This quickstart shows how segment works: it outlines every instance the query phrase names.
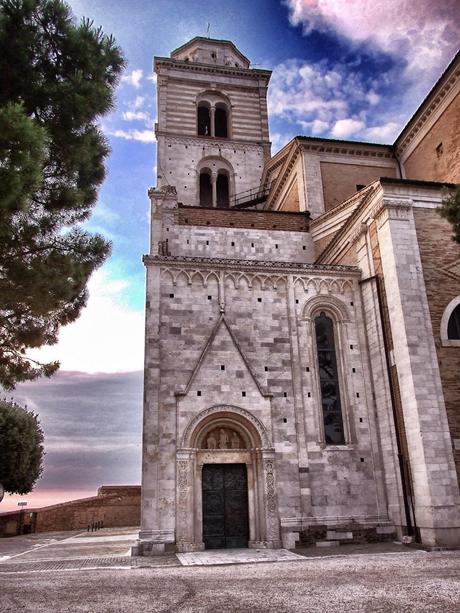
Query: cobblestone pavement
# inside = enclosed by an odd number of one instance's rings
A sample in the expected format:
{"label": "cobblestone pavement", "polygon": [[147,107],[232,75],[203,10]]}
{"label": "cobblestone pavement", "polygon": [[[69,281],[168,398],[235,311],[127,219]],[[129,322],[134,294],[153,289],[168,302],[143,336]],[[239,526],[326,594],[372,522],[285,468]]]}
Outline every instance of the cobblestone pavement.
{"label": "cobblestone pavement", "polygon": [[121,612],[126,611],[161,613],[275,613],[311,612],[320,613],[367,612],[371,613],[418,612],[457,613],[460,603],[460,552],[410,552],[404,553],[359,554],[342,557],[304,558],[298,562],[239,564],[231,566],[159,567],[148,568],[124,566],[95,571],[83,566],[79,572],[71,572],[65,568],[46,571],[0,575],[0,610],[4,613],[21,611],[37,613]]}

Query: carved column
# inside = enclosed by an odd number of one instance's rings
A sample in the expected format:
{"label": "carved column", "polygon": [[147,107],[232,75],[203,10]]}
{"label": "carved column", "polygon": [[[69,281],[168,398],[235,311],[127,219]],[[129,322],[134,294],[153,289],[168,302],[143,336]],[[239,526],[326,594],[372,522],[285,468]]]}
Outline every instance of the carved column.
{"label": "carved column", "polygon": [[215,106],[211,106],[210,111],[210,133],[211,137],[214,137],[215,135]]}
{"label": "carved column", "polygon": [[176,457],[176,546],[178,551],[182,552],[193,551],[197,549],[194,537],[194,490],[196,455],[192,449],[185,451],[178,451]]}
{"label": "carved column", "polygon": [[213,171],[211,175],[212,198],[212,206],[215,207],[217,206],[217,173]]}
{"label": "carved column", "polygon": [[275,456],[274,451],[263,451],[262,455],[264,490],[265,530],[267,547],[274,548],[281,548],[280,531],[280,524],[279,520],[276,488],[275,469]]}

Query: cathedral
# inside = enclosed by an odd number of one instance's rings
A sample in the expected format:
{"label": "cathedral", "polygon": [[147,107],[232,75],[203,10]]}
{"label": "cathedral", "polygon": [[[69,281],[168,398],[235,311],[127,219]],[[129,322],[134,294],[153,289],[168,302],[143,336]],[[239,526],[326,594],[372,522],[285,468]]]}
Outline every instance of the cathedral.
{"label": "cathedral", "polygon": [[158,93],[158,182],[148,193],[151,203],[150,253],[143,257],[147,275],[141,528],[136,553],[146,555],[217,548],[331,547],[344,543],[401,539],[431,547],[460,547],[460,246],[451,240],[452,228],[437,212],[445,193],[460,181],[460,57],[455,57],[392,146],[298,135],[272,157],[266,103],[271,71],[251,68],[249,60],[229,41],[196,37],[164,57],[155,57]]}

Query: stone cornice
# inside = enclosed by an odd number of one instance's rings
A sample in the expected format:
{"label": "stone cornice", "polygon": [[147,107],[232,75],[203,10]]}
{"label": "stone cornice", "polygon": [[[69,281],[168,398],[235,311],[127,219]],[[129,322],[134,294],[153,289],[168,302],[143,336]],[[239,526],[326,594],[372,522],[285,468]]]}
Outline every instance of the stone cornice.
{"label": "stone cornice", "polygon": [[395,159],[390,145],[383,145],[355,142],[343,143],[325,140],[323,141],[311,140],[304,140],[300,138],[295,138],[303,149],[317,153],[328,153],[350,156],[354,156],[362,158],[383,159]]}
{"label": "stone cornice", "polygon": [[272,204],[277,201],[288,179],[289,175],[297,160],[300,150],[300,149],[296,141],[293,141],[293,148],[289,151],[287,155],[283,160],[283,166],[279,174],[274,181],[274,185],[271,189],[267,201],[267,208],[272,208]]}
{"label": "stone cornice", "polygon": [[163,265],[195,268],[199,267],[203,268],[226,269],[242,269],[246,270],[250,269],[255,271],[285,273],[305,273],[320,274],[329,273],[335,276],[360,276],[361,272],[358,267],[339,265],[331,265],[284,262],[254,261],[249,260],[218,258],[207,258],[186,256],[144,255],[143,261],[146,266],[159,266]]}
{"label": "stone cornice", "polygon": [[343,226],[338,230],[333,239],[319,256],[316,263],[322,263],[325,258],[330,255],[338,243],[342,242],[347,233],[352,233],[355,241],[361,234],[361,232],[356,233],[356,228],[353,232],[353,225],[359,218],[363,210],[378,191],[378,186],[374,184],[374,187],[367,192],[362,200],[351,214],[349,218],[345,221]]}
{"label": "stone cornice", "polygon": [[166,143],[197,145],[203,147],[222,149],[236,149],[240,150],[247,149],[255,150],[262,149],[270,144],[268,141],[246,141],[227,139],[222,140],[217,137],[203,137],[182,135],[164,131],[157,130],[156,133],[157,141],[160,137],[164,138]]}
{"label": "stone cornice", "polygon": [[385,197],[380,200],[378,200],[370,210],[369,216],[378,221],[385,213],[389,219],[407,220],[410,213],[409,213],[413,206],[413,201],[409,199],[399,200]]}
{"label": "stone cornice", "polygon": [[452,90],[458,83],[460,79],[460,63],[457,56],[448,68],[445,73],[427,96],[396,140],[394,147],[399,158],[410,145],[420,131],[430,119],[435,112],[443,103],[446,98]]}
{"label": "stone cornice", "polygon": [[154,62],[155,70],[159,67],[178,69],[197,73],[218,74],[227,77],[240,77],[258,80],[263,78],[268,83],[272,72],[268,70],[236,68],[236,67],[194,63],[160,57],[155,57]]}
{"label": "stone cornice", "polygon": [[359,201],[363,199],[369,192],[375,188],[375,184],[370,184],[365,188],[354,194],[349,198],[329,211],[325,212],[320,216],[315,219],[311,221],[311,227],[315,228],[336,215],[340,212]]}

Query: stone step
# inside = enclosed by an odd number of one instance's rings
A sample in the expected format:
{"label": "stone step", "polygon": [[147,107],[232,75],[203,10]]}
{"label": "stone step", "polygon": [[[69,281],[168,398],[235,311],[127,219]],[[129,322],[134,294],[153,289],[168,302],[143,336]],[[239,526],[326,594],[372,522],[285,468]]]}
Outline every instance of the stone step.
{"label": "stone step", "polygon": [[339,547],[340,545],[340,541],[336,541],[329,540],[325,541],[316,541],[316,547],[325,548]]}
{"label": "stone step", "polygon": [[326,534],[326,539],[329,540],[352,540],[353,538],[353,533],[351,532],[341,532],[333,530],[328,530]]}
{"label": "stone step", "polygon": [[394,534],[396,531],[395,527],[390,525],[391,526],[377,526],[376,529],[376,533],[379,534]]}

